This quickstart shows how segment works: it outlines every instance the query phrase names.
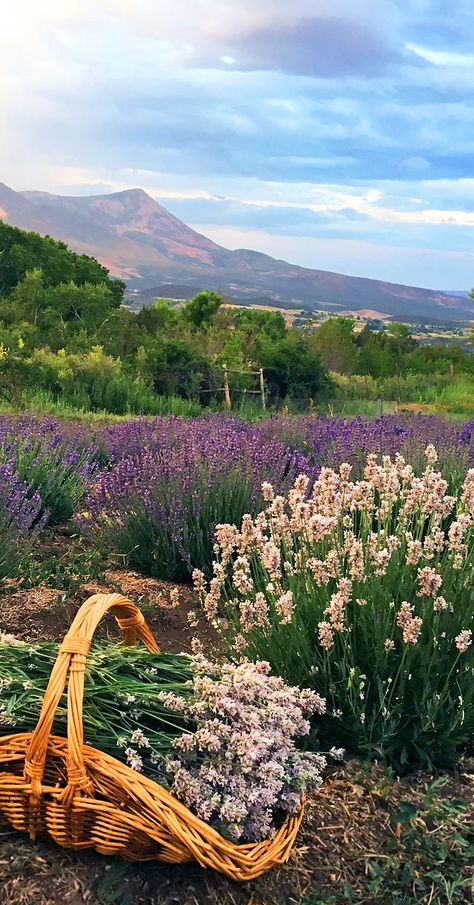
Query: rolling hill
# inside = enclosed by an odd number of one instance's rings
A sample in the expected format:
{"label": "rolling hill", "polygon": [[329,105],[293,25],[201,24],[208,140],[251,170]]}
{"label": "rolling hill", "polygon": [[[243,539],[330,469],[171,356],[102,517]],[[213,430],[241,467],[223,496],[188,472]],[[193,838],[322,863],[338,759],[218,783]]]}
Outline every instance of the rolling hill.
{"label": "rolling hill", "polygon": [[189,287],[189,295],[203,287],[220,290],[227,298],[243,303],[266,304],[338,311],[372,309],[397,317],[419,317],[443,320],[474,320],[474,301],[462,296],[298,266],[255,251],[240,249],[233,251],[220,246],[183,223],[141,189],[85,197],[63,196],[37,191],[16,192],[0,182],[0,218],[13,225],[62,239],[74,250],[92,255],[109,268],[112,274],[126,280],[130,290],[142,292],[145,300],[152,298],[154,287],[160,287],[156,294],[181,297]]}

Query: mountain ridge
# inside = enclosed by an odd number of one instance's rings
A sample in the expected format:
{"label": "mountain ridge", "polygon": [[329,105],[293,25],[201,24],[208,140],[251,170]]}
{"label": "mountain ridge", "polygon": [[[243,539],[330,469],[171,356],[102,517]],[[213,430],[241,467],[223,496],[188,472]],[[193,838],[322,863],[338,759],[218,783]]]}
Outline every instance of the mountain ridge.
{"label": "mountain ridge", "polygon": [[474,320],[474,301],[456,294],[342,274],[337,272],[304,267],[249,249],[228,250],[181,221],[141,188],[90,196],[66,196],[34,190],[17,192],[0,182],[0,218],[12,224],[63,240],[74,250],[92,255],[109,268],[112,274],[126,280],[130,290],[150,290],[155,286],[175,285],[216,289],[232,300],[251,303],[254,298],[256,303],[339,311],[371,308],[396,317],[416,315],[448,320]]}

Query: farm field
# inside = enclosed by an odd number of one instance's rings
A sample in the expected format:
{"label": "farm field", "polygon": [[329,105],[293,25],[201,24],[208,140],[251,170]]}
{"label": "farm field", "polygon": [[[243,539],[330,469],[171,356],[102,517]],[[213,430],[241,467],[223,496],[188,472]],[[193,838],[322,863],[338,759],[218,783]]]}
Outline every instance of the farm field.
{"label": "farm field", "polygon": [[0,174],[0,905],[474,905],[474,171],[472,153],[472,4],[460,2],[451,16],[438,0],[371,3],[198,2],[19,0],[2,14],[0,113],[5,145]]}
{"label": "farm field", "polygon": [[[371,419],[278,415],[254,425],[223,415],[87,422],[30,416],[0,415],[0,683],[8,635],[38,651],[44,642],[60,642],[80,604],[93,593],[118,591],[137,603],[164,652],[192,655],[196,637],[208,657],[238,661],[240,651],[252,660],[266,660],[287,685],[308,688],[327,699],[326,711],[311,718],[311,732],[303,742],[304,750],[325,755],[321,785],[309,793],[305,817],[289,863],[241,886],[194,865],[171,867],[156,863],[132,865],[120,859],[69,853],[47,842],[33,843],[0,823],[0,904],[157,903],[340,905],[344,903],[467,903],[472,901],[474,830],[473,598],[474,422],[452,422],[430,416],[399,414]],[[0,702],[0,737],[10,717],[20,723],[4,680]],[[98,640],[117,638],[110,621],[101,625]]]}

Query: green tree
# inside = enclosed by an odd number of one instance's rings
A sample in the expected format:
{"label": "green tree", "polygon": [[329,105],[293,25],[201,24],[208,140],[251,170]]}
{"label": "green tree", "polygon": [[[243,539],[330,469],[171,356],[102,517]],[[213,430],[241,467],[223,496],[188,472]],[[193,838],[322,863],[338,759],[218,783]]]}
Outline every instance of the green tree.
{"label": "green tree", "polygon": [[319,353],[323,364],[328,370],[344,374],[351,374],[357,372],[358,362],[358,349],[355,342],[354,328],[355,322],[351,317],[329,317],[310,335],[309,344],[314,351]]}
{"label": "green tree", "polygon": [[190,344],[179,338],[168,338],[162,337],[150,342],[147,347],[142,347],[139,351],[140,374],[147,380],[151,381],[155,392],[160,395],[171,396],[178,396],[188,399],[202,401],[208,404],[219,383],[216,375],[212,366],[205,356],[196,351]]}
{"label": "green tree", "polygon": [[287,331],[285,320],[282,314],[278,312],[268,311],[263,310],[259,311],[252,309],[241,309],[236,312],[234,320],[236,329],[243,334],[250,340],[255,342],[259,336],[264,335],[270,340],[276,342],[284,338]]}
{"label": "green tree", "polygon": [[205,329],[209,327],[214,320],[219,309],[224,302],[223,297],[214,291],[204,290],[186,302],[183,309],[183,315],[184,319],[197,329]]}
{"label": "green tree", "polygon": [[359,334],[356,341],[360,349],[359,358],[359,372],[377,378],[383,378],[395,375],[397,368],[397,364],[395,354],[389,338],[384,330],[374,330],[366,326],[363,331]]}
{"label": "green tree", "polygon": [[28,272],[40,268],[43,273],[44,285],[48,287],[73,281],[76,285],[93,284],[91,285],[106,284],[118,304],[122,303],[125,285],[121,280],[111,278],[107,269],[92,257],[72,252],[67,245],[48,236],[43,237],[36,233],[22,230],[0,221],[0,295],[8,295]]}
{"label": "green tree", "polygon": [[289,396],[299,401],[318,398],[329,390],[331,384],[327,372],[318,354],[311,350],[305,337],[294,330],[288,332],[284,338],[277,343],[269,345],[262,356],[261,363],[265,372],[265,376],[272,397],[283,399]]}
{"label": "green tree", "polygon": [[143,306],[136,316],[136,322],[138,326],[150,336],[155,336],[161,331],[165,331],[168,333],[178,327],[181,319],[181,313],[180,309],[172,307],[166,299],[157,299],[150,305]]}
{"label": "green tree", "polygon": [[118,308],[120,304],[106,283],[77,285],[73,282],[60,283],[55,286],[46,286],[43,272],[39,267],[25,274],[24,278],[15,286],[2,308],[3,315],[10,310],[9,317],[19,321],[31,322],[36,328],[38,342],[52,347],[56,349],[66,345],[69,339],[79,332],[92,338],[107,319],[112,311]]}

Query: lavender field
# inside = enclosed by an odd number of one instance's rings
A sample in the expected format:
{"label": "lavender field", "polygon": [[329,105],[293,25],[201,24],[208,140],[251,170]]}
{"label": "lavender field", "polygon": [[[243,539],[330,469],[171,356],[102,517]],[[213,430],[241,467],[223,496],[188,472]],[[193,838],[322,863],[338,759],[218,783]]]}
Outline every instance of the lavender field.
{"label": "lavender field", "polygon": [[215,525],[224,522],[239,523],[245,513],[255,514],[262,506],[261,482],[270,480],[280,493],[290,487],[299,473],[315,480],[322,466],[337,467],[345,461],[353,466],[352,476],[359,477],[368,452],[381,456],[401,452],[414,467],[421,467],[426,446],[433,443],[450,485],[457,485],[463,472],[474,465],[474,422],[454,423],[434,417],[385,416],[370,420],[278,415],[253,426],[238,419],[219,415],[185,420],[177,417],[141,418],[96,426],[47,418],[2,416],[0,420],[0,465],[2,477],[0,492],[1,578],[16,576],[21,556],[19,552],[37,544],[42,534],[66,522],[107,556],[119,555],[128,565],[150,576],[188,582],[194,567],[210,569]]}

